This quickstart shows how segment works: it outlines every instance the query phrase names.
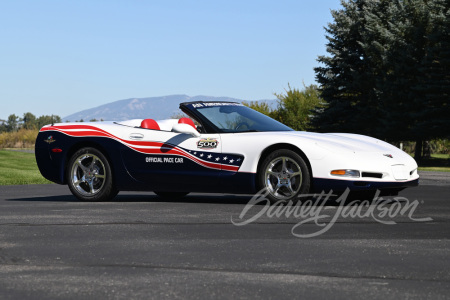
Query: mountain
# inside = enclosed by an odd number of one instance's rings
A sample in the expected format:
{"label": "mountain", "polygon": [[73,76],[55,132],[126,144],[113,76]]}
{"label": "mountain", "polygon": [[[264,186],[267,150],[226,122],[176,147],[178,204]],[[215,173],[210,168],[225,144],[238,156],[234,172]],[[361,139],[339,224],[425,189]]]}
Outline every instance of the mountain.
{"label": "mountain", "polygon": [[[153,119],[166,119],[176,114],[181,113],[179,109],[179,104],[183,102],[200,101],[225,101],[242,102],[242,100],[226,97],[198,96],[192,97],[184,95],[170,95],[170,96],[143,98],[132,98],[113,102],[89,109],[84,110],[70,115],[63,118],[63,122],[70,121],[76,121],[81,120],[88,121],[93,119],[102,120],[115,120],[119,121],[123,120],[152,118]],[[267,102],[270,106],[275,108],[276,104],[276,100],[257,100]]]}

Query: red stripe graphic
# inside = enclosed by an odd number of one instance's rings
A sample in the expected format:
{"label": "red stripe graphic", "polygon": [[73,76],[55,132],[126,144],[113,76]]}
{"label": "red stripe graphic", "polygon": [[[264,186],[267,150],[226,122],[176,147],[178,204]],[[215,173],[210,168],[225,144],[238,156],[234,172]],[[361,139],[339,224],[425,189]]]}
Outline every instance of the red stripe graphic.
{"label": "red stripe graphic", "polygon": [[[125,140],[111,134],[106,131],[94,126],[86,125],[61,125],[59,126],[52,126],[44,127],[40,130],[41,132],[48,131],[56,131],[74,137],[104,137],[114,139],[120,142],[130,148],[138,152],[142,153],[160,155],[162,154],[167,155],[179,155],[187,158],[202,166],[214,169],[232,171],[236,172],[239,168],[238,166],[226,165],[205,161],[194,156],[179,147],[165,144],[160,142],[151,142]],[[158,147],[158,149],[153,148],[140,148],[143,147],[150,147]]]}

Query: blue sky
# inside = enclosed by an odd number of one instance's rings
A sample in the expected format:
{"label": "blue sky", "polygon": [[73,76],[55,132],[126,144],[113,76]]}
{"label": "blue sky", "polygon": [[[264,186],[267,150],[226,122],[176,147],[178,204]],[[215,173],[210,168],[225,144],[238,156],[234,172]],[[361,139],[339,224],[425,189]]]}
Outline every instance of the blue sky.
{"label": "blue sky", "polygon": [[162,96],[175,94],[225,96],[247,100],[274,99],[273,93],[282,93],[289,83],[294,87],[316,83],[313,69],[317,64],[317,56],[325,53],[325,32],[323,27],[332,21],[330,9],[340,9],[340,0],[302,1],[245,1],[223,0],[192,1],[108,0],[46,1],[0,0],[0,119],[5,119],[13,113],[22,117],[25,112],[31,112],[37,116],[45,114],[55,114],[63,117],[76,112],[121,99]]}

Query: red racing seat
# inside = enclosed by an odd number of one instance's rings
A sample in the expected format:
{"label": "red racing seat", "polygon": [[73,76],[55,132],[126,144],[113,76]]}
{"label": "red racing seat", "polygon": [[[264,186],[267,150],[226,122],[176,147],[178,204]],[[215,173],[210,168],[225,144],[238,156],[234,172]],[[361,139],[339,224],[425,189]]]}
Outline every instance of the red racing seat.
{"label": "red racing seat", "polygon": [[186,124],[191,125],[195,130],[196,128],[196,127],[193,121],[194,120],[189,119],[191,118],[182,117],[184,118],[180,118],[178,122],[180,124]]}
{"label": "red racing seat", "polygon": [[151,119],[144,119],[141,123],[141,127],[143,128],[155,130],[160,130],[160,128],[158,124],[155,120]]}

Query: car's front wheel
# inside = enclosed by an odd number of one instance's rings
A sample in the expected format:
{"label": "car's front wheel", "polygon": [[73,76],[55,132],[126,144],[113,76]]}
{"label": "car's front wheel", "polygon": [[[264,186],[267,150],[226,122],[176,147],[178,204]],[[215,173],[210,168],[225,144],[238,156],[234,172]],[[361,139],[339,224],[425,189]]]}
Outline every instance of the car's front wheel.
{"label": "car's front wheel", "polygon": [[97,149],[90,147],[85,147],[74,153],[70,158],[67,170],[67,176],[69,188],[74,196],[83,201],[105,201],[110,200],[116,196],[118,192],[113,185],[112,171],[109,163],[105,156]]}
{"label": "car's front wheel", "polygon": [[259,187],[262,189],[264,188],[268,198],[273,202],[290,200],[295,201],[299,200],[299,195],[308,193],[310,188],[310,173],[306,164],[302,157],[292,150],[282,149],[273,152],[266,157],[262,163],[261,167],[258,174]]}

